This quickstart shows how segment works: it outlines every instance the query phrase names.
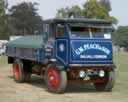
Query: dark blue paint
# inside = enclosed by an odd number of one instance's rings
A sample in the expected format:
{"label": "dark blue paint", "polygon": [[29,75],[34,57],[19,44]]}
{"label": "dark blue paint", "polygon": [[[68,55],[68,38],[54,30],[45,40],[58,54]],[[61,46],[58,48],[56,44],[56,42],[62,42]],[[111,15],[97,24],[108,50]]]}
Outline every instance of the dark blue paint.
{"label": "dark blue paint", "polygon": [[[69,64],[68,63],[68,48],[67,50],[68,46],[68,40],[66,39],[57,39],[56,42],[56,57],[59,61],[65,65]],[[61,47],[62,47],[62,48],[61,49]]]}
{"label": "dark blue paint", "polygon": [[[70,58],[71,63],[74,62],[78,62],[79,60],[80,64],[82,62],[86,63],[91,62],[94,64],[96,63],[94,62],[99,62],[99,61],[101,62],[106,61],[104,62],[109,62],[111,61],[112,63],[112,42],[108,40],[104,40],[106,39],[102,40],[71,40],[71,48],[70,53],[71,51],[70,55],[71,54],[70,56],[71,60]],[[92,48],[88,50],[86,50],[79,55],[78,56],[75,52],[75,50],[82,46],[82,48],[84,44],[85,45],[88,44],[97,44],[103,47],[108,49],[110,52],[111,53],[107,54],[104,52],[98,49],[94,49]],[[87,56],[90,55],[93,57],[94,56],[100,55],[104,55],[108,58],[80,58],[81,55]]]}
{"label": "dark blue paint", "polygon": [[[55,59],[59,62],[64,66],[68,67],[71,64],[78,64],[83,65],[85,66],[89,64],[98,65],[113,64],[113,56],[112,47],[112,43],[111,39],[83,39],[85,38],[74,39],[69,36],[70,34],[67,34],[68,36],[60,37],[62,38],[57,38],[56,33],[56,25],[55,23],[54,32],[54,41],[50,43],[49,43],[52,47],[53,45],[53,51],[51,57],[47,57],[46,54],[45,50],[42,46],[42,49],[31,49],[13,48],[7,48],[6,53],[7,56],[10,56],[25,59],[40,62],[42,63],[46,60],[44,59],[48,59],[50,60],[51,58]],[[103,46],[111,51],[110,52],[108,55],[102,51],[95,49],[91,49],[83,51],[83,52],[79,55],[76,54],[75,51],[77,49],[81,46],[85,45],[83,44],[100,44],[98,45]],[[104,58],[94,58],[92,57],[91,59],[89,58],[80,58],[80,55],[90,55],[92,56],[98,55],[105,55],[108,57]],[[64,50],[62,51],[61,52],[60,47],[61,43],[64,47]],[[45,43],[47,45],[49,41]],[[67,33],[69,32],[65,31],[63,31]]]}
{"label": "dark blue paint", "polygon": [[[100,65],[104,64],[102,65],[107,64],[113,64],[113,58],[112,45],[112,41],[109,39],[84,39],[63,39],[58,41],[57,42],[57,54],[56,59],[61,62],[64,66],[69,66],[69,64],[78,64],[89,65],[87,64],[99,65],[100,63]],[[83,44],[98,44],[103,47],[107,48],[110,52],[108,55],[104,52],[96,49],[90,49],[83,52],[79,55],[76,54],[75,51],[77,49],[81,46],[85,45]],[[91,55],[92,57],[96,55],[100,55],[100,56],[104,55],[107,57],[105,58],[80,58],[80,55]],[[60,52],[59,49],[59,44],[60,44],[63,43],[67,50],[63,51],[65,52]],[[66,44],[66,40],[68,41],[68,44]],[[68,55],[68,59],[66,60],[66,58]],[[59,58],[57,57],[58,55],[59,57]],[[66,62],[67,60],[69,61],[67,62]],[[68,49],[68,53],[67,51]],[[60,59],[61,57],[61,61]]]}

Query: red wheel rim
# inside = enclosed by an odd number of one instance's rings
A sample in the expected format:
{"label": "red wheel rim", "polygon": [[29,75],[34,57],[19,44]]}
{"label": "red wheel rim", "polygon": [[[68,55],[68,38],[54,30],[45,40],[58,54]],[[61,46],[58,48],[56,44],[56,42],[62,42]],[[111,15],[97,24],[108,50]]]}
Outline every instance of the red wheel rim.
{"label": "red wheel rim", "polygon": [[54,89],[56,89],[58,87],[60,80],[57,70],[54,68],[50,68],[48,71],[48,77],[47,75],[48,79],[47,78],[48,82],[48,86]]}
{"label": "red wheel rim", "polygon": [[20,71],[19,66],[17,63],[14,67],[14,75],[16,80],[19,80],[20,75]]}

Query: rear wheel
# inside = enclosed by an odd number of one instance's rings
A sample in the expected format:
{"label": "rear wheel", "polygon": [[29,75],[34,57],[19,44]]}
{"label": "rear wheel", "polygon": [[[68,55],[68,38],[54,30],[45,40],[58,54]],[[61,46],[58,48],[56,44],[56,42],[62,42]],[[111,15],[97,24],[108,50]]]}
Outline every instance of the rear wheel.
{"label": "rear wheel", "polygon": [[14,61],[13,68],[13,70],[14,80],[19,83],[23,82],[24,81],[23,68],[23,64],[21,60],[17,59]]}
{"label": "rear wheel", "polygon": [[29,72],[24,72],[24,82],[30,82],[31,80],[31,73]]}
{"label": "rear wheel", "polygon": [[24,62],[24,73],[23,71],[24,75],[24,82],[30,82],[31,80],[31,67],[29,62]]}
{"label": "rear wheel", "polygon": [[24,64],[26,63],[23,63],[23,61],[19,59],[16,59],[13,64],[13,72],[14,80],[19,83],[26,82],[30,82],[31,76],[31,72],[27,69],[31,69],[29,68],[25,68],[25,66],[28,66]]}
{"label": "rear wheel", "polygon": [[57,93],[63,93],[64,92],[67,85],[67,76],[65,71],[63,70],[59,70],[55,65],[51,64],[47,67],[45,74],[45,79],[46,85],[49,91]]}
{"label": "rear wheel", "polygon": [[94,83],[94,85],[97,91],[105,91],[109,92],[112,91],[113,86],[114,88],[115,80],[115,71],[113,70],[109,71],[106,71],[106,73],[105,77],[106,81],[103,83]]}

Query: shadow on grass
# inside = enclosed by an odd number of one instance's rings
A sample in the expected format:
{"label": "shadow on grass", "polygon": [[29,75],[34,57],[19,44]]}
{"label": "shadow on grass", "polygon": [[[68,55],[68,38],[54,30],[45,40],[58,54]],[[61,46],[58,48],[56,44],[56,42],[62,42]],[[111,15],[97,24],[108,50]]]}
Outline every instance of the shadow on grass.
{"label": "shadow on grass", "polygon": [[[29,82],[26,83],[29,84],[35,87],[42,88],[46,88],[44,81],[41,77],[34,75],[35,76],[31,76],[31,81]],[[9,75],[11,76],[7,76],[12,80],[14,80],[14,79],[13,75]]]}
{"label": "shadow on grass", "polygon": [[[66,89],[65,93],[96,93],[97,92],[92,84],[75,84],[77,85],[72,84],[68,84]],[[38,76],[35,75],[31,77],[31,82],[29,83],[27,83],[35,87],[42,88],[46,89],[47,90],[45,83],[43,79],[44,78],[42,78]],[[13,76],[9,76],[9,78],[13,79]]]}
{"label": "shadow on grass", "polygon": [[97,92],[92,84],[83,84],[77,85],[71,84],[70,86],[69,84],[66,90],[66,93],[93,93]]}
{"label": "shadow on grass", "polygon": [[42,78],[39,76],[32,76],[31,81],[32,82],[28,83],[35,87],[41,88],[45,88],[46,90],[46,86],[44,81],[43,78]]}

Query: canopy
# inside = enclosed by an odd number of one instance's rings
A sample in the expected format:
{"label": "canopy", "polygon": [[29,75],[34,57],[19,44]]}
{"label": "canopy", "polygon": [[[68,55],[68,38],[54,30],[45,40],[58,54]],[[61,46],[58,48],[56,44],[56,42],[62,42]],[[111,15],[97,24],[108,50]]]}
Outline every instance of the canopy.
{"label": "canopy", "polygon": [[44,45],[43,36],[41,35],[35,35],[31,36],[24,36],[15,40],[11,41],[8,42],[6,46],[11,47],[24,48],[31,48],[38,49],[43,47]]}

